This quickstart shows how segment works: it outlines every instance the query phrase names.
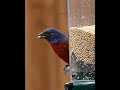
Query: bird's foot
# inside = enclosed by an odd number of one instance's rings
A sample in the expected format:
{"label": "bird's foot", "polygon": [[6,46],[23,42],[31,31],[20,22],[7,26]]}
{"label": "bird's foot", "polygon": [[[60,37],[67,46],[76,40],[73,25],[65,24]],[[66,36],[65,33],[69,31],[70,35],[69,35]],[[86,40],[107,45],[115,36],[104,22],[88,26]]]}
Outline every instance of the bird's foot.
{"label": "bird's foot", "polygon": [[68,73],[70,71],[70,67],[68,63],[64,68],[65,69],[63,69],[65,76],[67,72]]}

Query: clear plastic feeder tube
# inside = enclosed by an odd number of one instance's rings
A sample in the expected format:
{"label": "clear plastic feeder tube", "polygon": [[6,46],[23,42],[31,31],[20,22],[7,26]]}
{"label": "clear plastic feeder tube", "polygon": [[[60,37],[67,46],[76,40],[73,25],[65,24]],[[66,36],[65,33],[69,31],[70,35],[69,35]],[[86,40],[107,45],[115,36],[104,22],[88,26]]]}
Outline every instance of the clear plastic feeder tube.
{"label": "clear plastic feeder tube", "polygon": [[74,81],[78,80],[87,81],[94,81],[95,79],[95,0],[67,0],[68,10],[68,19],[69,37],[69,47],[70,67],[70,78],[71,82]]}

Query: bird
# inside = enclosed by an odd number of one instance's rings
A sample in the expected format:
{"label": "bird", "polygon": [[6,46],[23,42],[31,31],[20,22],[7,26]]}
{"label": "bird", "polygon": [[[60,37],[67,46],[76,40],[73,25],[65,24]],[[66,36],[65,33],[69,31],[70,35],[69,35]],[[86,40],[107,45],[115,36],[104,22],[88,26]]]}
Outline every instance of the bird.
{"label": "bird", "polygon": [[69,71],[69,40],[68,36],[64,35],[64,33],[63,33],[59,30],[55,28],[47,28],[43,30],[43,31],[38,34],[38,39],[44,39],[48,41],[53,49],[57,56],[61,58],[63,61],[67,63],[67,64],[64,68],[63,70],[65,73]]}

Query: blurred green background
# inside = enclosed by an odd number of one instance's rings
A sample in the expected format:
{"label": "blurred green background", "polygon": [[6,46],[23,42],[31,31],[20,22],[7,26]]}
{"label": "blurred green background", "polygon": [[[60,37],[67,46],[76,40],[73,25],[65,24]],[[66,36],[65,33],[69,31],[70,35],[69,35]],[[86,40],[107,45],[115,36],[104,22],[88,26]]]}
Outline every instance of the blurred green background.
{"label": "blurred green background", "polygon": [[50,44],[46,41],[37,39],[37,34],[42,31],[46,28],[50,28],[51,27],[59,29],[67,35],[68,35],[67,15],[67,0],[25,0],[25,89],[28,90],[64,90],[64,84],[69,81],[69,74],[65,75],[63,71],[63,67],[67,64],[63,61],[57,56],[56,55],[50,46]]}

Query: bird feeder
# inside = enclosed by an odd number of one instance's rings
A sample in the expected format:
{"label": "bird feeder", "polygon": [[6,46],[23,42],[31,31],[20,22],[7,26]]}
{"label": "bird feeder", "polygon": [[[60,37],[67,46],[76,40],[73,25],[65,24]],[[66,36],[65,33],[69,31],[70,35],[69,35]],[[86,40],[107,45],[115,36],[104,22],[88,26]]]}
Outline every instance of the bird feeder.
{"label": "bird feeder", "polygon": [[67,0],[68,17],[68,21],[69,39],[69,55],[70,61],[69,59],[70,65],[70,82],[66,83],[65,86],[65,90],[95,90],[95,0]]}

